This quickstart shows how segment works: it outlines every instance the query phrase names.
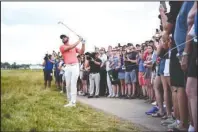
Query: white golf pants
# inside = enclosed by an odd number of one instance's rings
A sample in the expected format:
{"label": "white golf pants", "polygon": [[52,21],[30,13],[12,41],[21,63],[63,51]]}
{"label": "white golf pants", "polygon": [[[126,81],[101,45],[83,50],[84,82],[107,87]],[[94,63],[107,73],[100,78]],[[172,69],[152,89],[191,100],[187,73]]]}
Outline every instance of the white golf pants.
{"label": "white golf pants", "polygon": [[79,65],[77,62],[76,64],[68,65],[66,65],[65,69],[64,67],[65,74],[64,74],[65,76],[66,84],[67,98],[69,102],[70,103],[74,103],[74,104],[76,103],[77,89],[77,80],[79,76]]}

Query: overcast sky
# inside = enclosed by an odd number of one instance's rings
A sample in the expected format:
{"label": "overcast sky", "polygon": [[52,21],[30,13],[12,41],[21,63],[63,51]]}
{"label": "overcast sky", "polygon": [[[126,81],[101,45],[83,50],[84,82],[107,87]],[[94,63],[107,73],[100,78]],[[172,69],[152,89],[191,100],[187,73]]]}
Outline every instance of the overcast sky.
{"label": "overcast sky", "polygon": [[87,52],[93,50],[94,46],[107,48],[108,44],[114,46],[118,43],[125,44],[129,42],[136,44],[144,42],[146,40],[150,39],[155,32],[155,29],[159,27],[159,20],[157,17],[159,13],[159,2],[1,2],[1,59],[2,63],[6,61],[11,63],[15,62],[19,63],[31,63],[35,64],[43,61],[44,54],[48,51],[50,53],[54,50],[59,52],[59,48],[62,43],[59,37],[62,33],[69,35],[71,43],[76,41],[78,38],[63,26],[58,24],[58,21],[62,21],[72,29],[87,40],[86,48]]}

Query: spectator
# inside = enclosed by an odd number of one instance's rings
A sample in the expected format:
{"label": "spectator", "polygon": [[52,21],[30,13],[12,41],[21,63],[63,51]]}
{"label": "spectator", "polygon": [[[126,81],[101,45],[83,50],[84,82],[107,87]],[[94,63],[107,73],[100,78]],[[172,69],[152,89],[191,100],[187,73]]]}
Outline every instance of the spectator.
{"label": "spectator", "polygon": [[56,78],[56,74],[57,76],[56,71],[56,67],[57,55],[55,51],[52,52],[52,58],[51,56],[52,60],[53,62],[54,60],[55,65],[53,65],[54,73],[55,85],[57,85],[58,84]]}
{"label": "spectator", "polygon": [[[159,59],[156,59],[156,70],[157,74],[155,79],[154,82],[154,89],[156,97],[156,100],[159,110],[160,111],[154,114],[151,115],[154,117],[161,117],[163,118],[161,119],[166,119],[166,117],[164,118],[165,114],[165,111],[163,105],[163,89],[161,80],[160,75],[162,73],[161,68],[162,70],[161,65],[162,67],[164,66],[159,64],[161,64],[161,60]],[[161,41],[159,41],[160,43],[156,46],[157,50],[156,53],[158,57],[159,58],[160,56],[164,56],[163,55],[161,51],[163,50],[162,46]]]}
{"label": "spectator", "polygon": [[79,75],[77,81],[77,87],[78,95],[82,95],[83,93],[83,87],[81,79],[82,74],[81,69],[81,55],[77,55],[78,62],[79,66]]}
{"label": "spectator", "polygon": [[[137,65],[136,67],[137,59],[136,61],[137,54],[138,53],[134,51],[134,48],[131,49],[133,50],[129,50],[128,48],[126,56],[124,58],[125,65],[126,69],[125,76],[125,82],[127,85],[128,94],[128,98],[132,98],[131,99],[135,98],[136,83],[137,79],[136,74]],[[133,94],[131,97],[132,89],[133,90]]]}
{"label": "spectator", "polygon": [[81,75],[81,79],[82,85],[83,89],[82,87],[83,93],[82,95],[84,96],[88,95],[88,90],[87,85],[88,77],[89,73],[88,72],[85,68],[85,57],[86,56],[82,55],[81,60],[81,69],[80,67]]}
{"label": "spectator", "polygon": [[136,49],[137,51],[141,51],[141,48],[139,44],[136,44]]}
{"label": "spectator", "polygon": [[118,74],[118,70],[119,66],[118,64],[119,60],[116,50],[113,50],[112,52],[112,56],[110,60],[110,65],[111,71],[110,69],[109,74],[112,85],[113,93],[116,94],[111,97],[115,97],[118,98],[119,96],[119,85]]}
{"label": "spectator", "polygon": [[45,67],[44,70],[44,78],[45,84],[44,82],[45,89],[47,86],[47,81],[48,83],[48,87],[50,88],[51,87],[52,75],[53,72],[52,72],[54,61],[52,61],[52,56],[50,55],[46,55],[46,57],[44,59],[43,66]]}
{"label": "spectator", "polygon": [[124,55],[122,52],[119,57],[119,61],[118,66],[119,67],[118,72],[118,79],[120,80],[121,92],[121,96],[120,94],[121,98],[124,98],[126,96],[125,83],[125,77],[124,62],[124,57],[123,59]]}
{"label": "spectator", "polygon": [[58,90],[61,90],[61,81],[59,75],[60,74],[59,65],[60,61],[58,57],[55,62],[55,71],[56,85]]}
{"label": "spectator", "polygon": [[90,92],[88,98],[93,98],[94,94],[94,84],[96,88],[95,93],[95,97],[97,98],[99,97],[100,83],[100,76],[99,71],[100,73],[100,67],[102,62],[99,58],[99,53],[95,52],[97,53],[93,53],[93,58],[89,58],[89,63],[87,63],[86,68],[90,67],[90,73],[89,77],[90,87]]}
{"label": "spectator", "polygon": [[100,83],[100,96],[104,96],[105,94],[109,95],[105,92],[109,90],[107,90],[107,85],[106,80],[107,80],[106,76],[107,76],[106,70],[106,66],[105,66],[107,59],[107,55],[105,53],[105,49],[103,48],[101,48],[100,53],[100,57],[99,57],[102,62],[100,70],[100,78],[101,76]]}
{"label": "spectator", "polygon": [[147,95],[148,93],[150,103],[152,103],[154,100],[154,91],[152,89],[151,81],[152,67],[152,59],[153,47],[149,45],[147,50],[148,52],[148,54],[146,60],[144,62],[145,69],[145,73],[144,77],[145,79],[145,83],[147,87]]}
{"label": "spectator", "polygon": [[[152,40],[153,45],[152,43],[153,47],[154,51],[153,50],[152,59],[152,71],[151,82],[152,86],[154,84],[154,80],[157,74],[156,66],[157,56],[157,44],[156,40],[154,45],[154,43]],[[154,90],[154,89],[153,88],[153,90]]]}
{"label": "spectator", "polygon": [[111,82],[109,74],[109,71],[113,69],[110,68],[110,60],[109,56],[111,56],[110,53],[108,57],[107,55],[106,67],[107,75],[107,85],[109,93],[108,91],[109,95],[108,96],[110,99],[110,97],[114,97],[115,95],[115,93],[113,91]]}
{"label": "spectator", "polygon": [[65,67],[63,58],[62,58],[59,63],[59,67],[58,68],[60,71],[59,75],[59,79],[61,84],[61,87],[62,89],[60,93],[66,93],[66,88],[65,90],[66,82],[64,76],[65,71],[64,70]]}
{"label": "spectator", "polygon": [[[190,55],[190,56],[183,54],[181,61],[182,59],[181,65],[183,70],[188,72],[187,74],[187,78],[186,91],[188,99],[190,105],[189,109],[191,120],[191,124],[189,128],[193,126],[195,131],[197,131],[197,2],[185,2],[182,7],[182,8],[186,7],[186,11],[185,9],[184,12],[180,11],[180,16],[182,20],[182,17],[185,21],[185,24],[182,25],[185,30],[185,36],[187,33],[186,40],[184,51],[183,53],[191,54]],[[185,12],[189,12],[187,17],[187,13]],[[189,11],[190,7],[192,7],[191,10],[190,9]],[[194,30],[196,32],[193,32],[193,28]],[[192,3],[194,3],[193,7],[192,4]],[[177,20],[178,24],[180,23]],[[193,130],[189,130],[189,131],[193,131]],[[189,64],[188,62],[189,59]],[[194,27],[193,25],[194,23]],[[189,32],[190,30],[190,34]]]}
{"label": "spectator", "polygon": [[138,72],[139,70],[138,74],[138,78],[139,84],[142,89],[143,94],[143,98],[146,98],[147,96],[145,83],[144,76],[145,72],[144,61],[143,56],[143,52],[142,50],[139,54],[138,63],[138,69],[139,67]]}

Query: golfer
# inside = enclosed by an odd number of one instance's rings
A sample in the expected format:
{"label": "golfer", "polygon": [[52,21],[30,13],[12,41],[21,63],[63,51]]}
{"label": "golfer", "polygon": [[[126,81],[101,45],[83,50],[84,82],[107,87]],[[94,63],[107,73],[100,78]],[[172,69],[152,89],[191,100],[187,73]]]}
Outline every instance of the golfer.
{"label": "golfer", "polygon": [[[77,85],[77,81],[79,74],[79,66],[77,57],[77,53],[82,54],[84,53],[85,47],[85,41],[79,35],[79,40],[73,44],[69,44],[69,37],[65,35],[61,35],[60,38],[61,40],[62,38],[63,45],[60,46],[60,51],[62,54],[64,61],[64,62],[66,66],[64,69],[65,73],[66,86],[67,94],[67,98],[69,102],[66,106],[65,104],[64,107],[75,107],[76,105],[77,88],[76,83]],[[82,43],[82,48],[80,49],[79,50],[76,46],[81,43]]]}

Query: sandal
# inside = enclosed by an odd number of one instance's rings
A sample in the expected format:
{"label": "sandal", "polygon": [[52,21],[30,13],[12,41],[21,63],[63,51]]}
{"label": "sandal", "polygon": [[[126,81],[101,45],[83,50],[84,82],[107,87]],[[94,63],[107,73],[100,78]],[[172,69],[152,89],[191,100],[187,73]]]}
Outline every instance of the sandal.
{"label": "sandal", "polygon": [[152,117],[163,117],[164,115],[163,113],[162,115],[159,113],[156,113],[152,114]]}
{"label": "sandal", "polygon": [[180,128],[180,125],[178,124],[177,123],[176,127],[172,128],[169,128],[168,131],[179,132],[185,132],[189,130],[185,128]]}

